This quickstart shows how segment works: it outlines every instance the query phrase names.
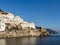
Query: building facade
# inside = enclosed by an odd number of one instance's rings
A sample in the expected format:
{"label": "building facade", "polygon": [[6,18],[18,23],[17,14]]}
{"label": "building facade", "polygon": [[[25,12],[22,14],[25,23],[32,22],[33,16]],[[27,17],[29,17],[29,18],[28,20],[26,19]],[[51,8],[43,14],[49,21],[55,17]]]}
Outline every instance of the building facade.
{"label": "building facade", "polygon": [[0,20],[0,31],[5,31],[5,27],[6,27],[5,23]]}

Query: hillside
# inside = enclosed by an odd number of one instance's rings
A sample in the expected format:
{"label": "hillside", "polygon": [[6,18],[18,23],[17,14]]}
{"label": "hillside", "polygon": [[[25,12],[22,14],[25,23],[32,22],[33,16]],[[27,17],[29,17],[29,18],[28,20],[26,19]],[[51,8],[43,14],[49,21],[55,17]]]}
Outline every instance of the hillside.
{"label": "hillside", "polygon": [[[45,28],[47,32],[48,30],[49,34],[57,34],[57,32],[51,29],[47,28]],[[40,29],[41,27],[36,26],[35,25],[36,29]]]}
{"label": "hillside", "polygon": [[51,29],[47,29],[49,28],[45,29],[51,34],[57,34],[57,32]]}

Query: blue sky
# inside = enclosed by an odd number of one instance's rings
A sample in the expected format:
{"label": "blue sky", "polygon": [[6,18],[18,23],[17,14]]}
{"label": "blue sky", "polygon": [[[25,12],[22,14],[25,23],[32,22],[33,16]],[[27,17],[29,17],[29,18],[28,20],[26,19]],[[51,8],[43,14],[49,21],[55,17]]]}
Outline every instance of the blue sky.
{"label": "blue sky", "polygon": [[3,11],[14,13],[12,14],[18,15],[22,18],[30,22],[34,22],[37,26],[43,26],[47,28],[51,28],[56,30],[60,30],[60,0],[0,0],[0,9],[5,10]]}

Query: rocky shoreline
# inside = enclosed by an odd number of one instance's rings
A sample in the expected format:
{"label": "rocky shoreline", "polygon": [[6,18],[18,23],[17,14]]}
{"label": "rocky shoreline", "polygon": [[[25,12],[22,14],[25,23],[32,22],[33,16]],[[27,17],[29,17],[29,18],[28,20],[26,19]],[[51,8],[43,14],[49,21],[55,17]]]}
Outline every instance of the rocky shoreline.
{"label": "rocky shoreline", "polygon": [[4,38],[15,37],[28,37],[31,36],[29,37],[36,36],[41,36],[39,37],[44,36],[48,36],[50,34],[46,31],[42,32],[38,30],[14,30],[10,31],[6,31],[0,32],[0,38]]}

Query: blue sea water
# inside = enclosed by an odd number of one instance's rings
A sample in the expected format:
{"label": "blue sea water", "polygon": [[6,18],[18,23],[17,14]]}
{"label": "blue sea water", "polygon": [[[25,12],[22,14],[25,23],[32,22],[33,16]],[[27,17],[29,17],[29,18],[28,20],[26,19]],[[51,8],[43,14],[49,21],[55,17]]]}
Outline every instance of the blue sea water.
{"label": "blue sea water", "polygon": [[53,34],[55,35],[51,35],[47,37],[28,37],[16,38],[12,38],[0,39],[0,45],[60,45],[60,33],[59,35]]}

